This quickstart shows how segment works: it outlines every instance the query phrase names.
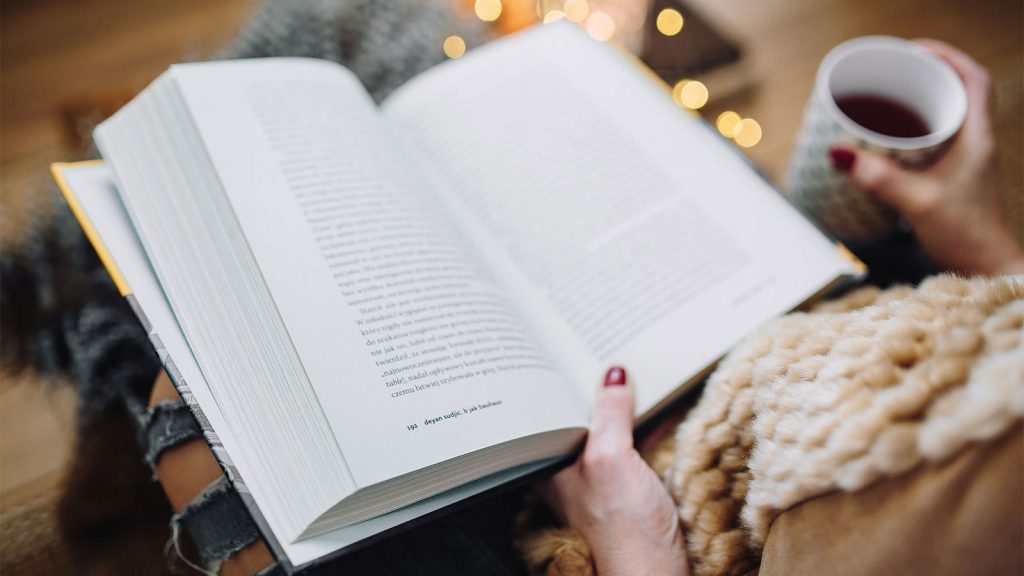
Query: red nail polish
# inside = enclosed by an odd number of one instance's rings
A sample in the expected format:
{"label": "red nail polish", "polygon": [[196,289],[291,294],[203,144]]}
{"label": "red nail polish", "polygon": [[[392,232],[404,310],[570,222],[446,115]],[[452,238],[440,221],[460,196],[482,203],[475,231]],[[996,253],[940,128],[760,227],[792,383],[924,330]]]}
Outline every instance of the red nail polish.
{"label": "red nail polish", "polygon": [[856,158],[855,152],[847,148],[840,146],[835,146],[829,149],[830,160],[834,169],[843,173],[848,173],[852,168],[855,162]]}
{"label": "red nail polish", "polygon": [[606,373],[604,385],[607,386],[620,386],[626,384],[626,373],[623,367],[613,366]]}

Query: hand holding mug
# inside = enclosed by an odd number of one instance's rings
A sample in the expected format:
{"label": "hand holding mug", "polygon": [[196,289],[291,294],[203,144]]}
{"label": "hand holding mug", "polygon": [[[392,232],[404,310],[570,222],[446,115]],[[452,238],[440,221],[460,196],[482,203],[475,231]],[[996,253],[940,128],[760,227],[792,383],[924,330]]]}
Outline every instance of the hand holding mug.
{"label": "hand holding mug", "polygon": [[962,128],[942,158],[926,169],[916,170],[906,168],[876,152],[837,145],[829,151],[833,165],[858,187],[897,211],[907,219],[925,250],[934,261],[946,269],[971,274],[1024,273],[1024,251],[1016,241],[1003,219],[999,196],[995,146],[989,110],[990,80],[987,71],[971,58],[950,45],[934,40],[920,40],[919,44],[948,63],[963,81],[967,97],[967,114]]}
{"label": "hand holding mug", "polygon": [[868,36],[847,41],[830,50],[821,63],[788,171],[786,191],[791,200],[842,240],[869,240],[881,237],[897,228],[899,215],[888,206],[839,174],[829,163],[829,150],[836,147],[867,149],[886,156],[909,168],[919,168],[931,164],[941,156],[961,127],[967,114],[967,97],[964,85],[950,65],[917,43],[894,37]]}

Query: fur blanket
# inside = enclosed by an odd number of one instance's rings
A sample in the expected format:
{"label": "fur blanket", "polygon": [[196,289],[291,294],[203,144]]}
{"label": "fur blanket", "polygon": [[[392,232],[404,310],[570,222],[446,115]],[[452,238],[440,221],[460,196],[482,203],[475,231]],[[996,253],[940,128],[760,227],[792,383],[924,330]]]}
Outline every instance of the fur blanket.
{"label": "fur blanket", "polygon": [[[773,322],[733,351],[710,377],[698,403],[679,426],[673,439],[648,456],[677,504],[693,572],[699,576],[756,572],[762,547],[773,520],[786,509],[833,490],[857,491],[880,479],[901,474],[922,463],[944,461],[971,443],[995,439],[1024,417],[1024,278],[971,279],[943,276],[926,280],[919,288],[863,289],[804,313],[793,314]],[[524,530],[519,543],[534,574],[581,575],[593,573],[588,546],[570,529],[534,526]]]}

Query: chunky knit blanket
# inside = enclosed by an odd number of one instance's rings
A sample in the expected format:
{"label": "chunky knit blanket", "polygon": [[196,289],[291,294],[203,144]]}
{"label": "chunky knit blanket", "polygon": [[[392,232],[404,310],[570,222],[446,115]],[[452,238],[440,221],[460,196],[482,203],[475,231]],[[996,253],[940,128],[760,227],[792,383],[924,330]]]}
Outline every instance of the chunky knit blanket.
{"label": "chunky knit blanket", "polygon": [[[709,378],[700,400],[679,425],[672,443],[651,456],[678,508],[694,573],[700,576],[756,573],[761,549],[773,520],[783,511],[804,501],[834,490],[856,491],[878,480],[901,474],[923,463],[944,461],[973,443],[997,438],[1024,417],[1024,278],[971,279],[943,276],[927,280],[919,288],[863,289],[807,312],[793,314],[773,322],[734,350]],[[561,528],[525,529],[520,543],[534,573],[568,575],[593,573],[588,547],[572,532]]]}

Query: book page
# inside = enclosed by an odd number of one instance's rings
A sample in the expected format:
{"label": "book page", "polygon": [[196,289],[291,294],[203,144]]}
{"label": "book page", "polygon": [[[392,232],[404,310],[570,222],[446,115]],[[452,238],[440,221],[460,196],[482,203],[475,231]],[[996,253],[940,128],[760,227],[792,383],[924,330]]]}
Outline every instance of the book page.
{"label": "book page", "polygon": [[686,381],[699,373],[768,318],[789,310],[850,269],[829,241],[795,211],[742,158],[702,120],[677,108],[661,87],[620,52],[592,40],[570,23],[535,28],[506,41],[486,46],[424,74],[400,89],[383,104],[384,114],[446,186],[450,201],[474,223],[477,240],[521,299],[529,304],[550,348],[574,376],[581,393],[589,394],[609,364],[622,363],[636,380],[639,414],[646,414]]}
{"label": "book page", "polygon": [[[176,67],[173,73],[280,314],[358,486],[363,487],[474,451],[540,432],[582,426],[584,419],[546,350],[539,346],[518,305],[512,300],[410,161],[394,142],[371,101],[354,76],[333,64],[310,60],[272,59]],[[542,394],[549,400],[541,404],[533,400]]]}

